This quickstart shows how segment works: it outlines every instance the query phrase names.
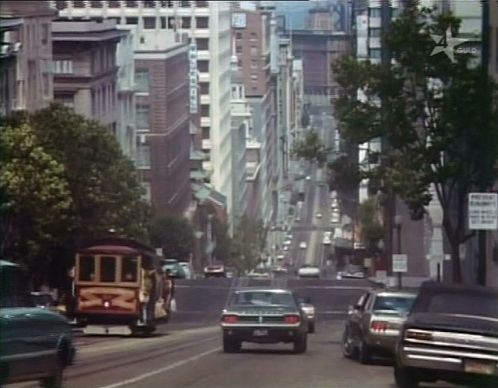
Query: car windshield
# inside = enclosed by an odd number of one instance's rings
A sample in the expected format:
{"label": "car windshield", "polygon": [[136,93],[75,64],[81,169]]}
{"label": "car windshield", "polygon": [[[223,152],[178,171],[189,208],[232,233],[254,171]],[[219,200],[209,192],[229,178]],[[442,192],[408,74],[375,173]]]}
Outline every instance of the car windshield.
{"label": "car windshield", "polygon": [[234,294],[231,298],[230,305],[257,306],[272,306],[276,305],[283,306],[295,306],[295,302],[293,296],[289,293],[281,293],[262,291],[252,291],[250,292],[239,292]]}
{"label": "car windshield", "polygon": [[455,314],[470,315],[494,318],[498,318],[498,299],[494,296],[456,294],[448,293],[441,293],[443,294],[434,295],[429,302],[427,309],[427,312],[438,313]]}
{"label": "car windshield", "polygon": [[416,296],[380,296],[376,298],[373,307],[373,311],[390,310],[396,311],[404,313],[409,312],[412,306]]}

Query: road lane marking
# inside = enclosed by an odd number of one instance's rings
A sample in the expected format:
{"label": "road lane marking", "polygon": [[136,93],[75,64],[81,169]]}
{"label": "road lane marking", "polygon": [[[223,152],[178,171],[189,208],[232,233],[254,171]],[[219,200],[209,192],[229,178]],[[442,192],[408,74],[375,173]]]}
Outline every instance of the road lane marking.
{"label": "road lane marking", "polygon": [[197,360],[213,353],[220,351],[222,347],[217,347],[191,357],[178,361],[167,366],[150,372],[139,375],[133,378],[109,385],[98,387],[101,388],[116,388],[132,384],[148,378],[171,370]]}

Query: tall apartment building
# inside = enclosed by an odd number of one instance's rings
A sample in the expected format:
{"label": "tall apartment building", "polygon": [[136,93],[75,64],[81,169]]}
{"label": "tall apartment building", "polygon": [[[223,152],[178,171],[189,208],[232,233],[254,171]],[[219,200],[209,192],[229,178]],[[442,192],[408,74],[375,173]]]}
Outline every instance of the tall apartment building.
{"label": "tall apartment building", "polygon": [[19,31],[23,24],[23,19],[14,17],[2,17],[0,19],[0,115],[5,116],[9,115],[12,111],[16,109],[16,98],[17,92],[16,88],[17,70],[17,66],[18,56],[22,46]]}
{"label": "tall apartment building", "polygon": [[118,68],[116,62],[116,48],[119,41],[127,32],[117,30],[113,22],[109,21],[98,23],[91,21],[57,21],[52,23],[54,87],[54,100],[66,106],[73,108],[75,112],[84,116],[89,119],[97,120],[115,136],[117,129],[117,88]]}
{"label": "tall apartment building", "polygon": [[[222,1],[71,1],[55,1],[56,5],[60,11],[60,16],[67,18],[114,19],[118,25],[136,25],[136,50],[146,49],[151,56],[155,50],[165,50],[161,43],[161,36],[172,33],[177,44],[186,40],[195,41],[198,55],[197,66],[199,72],[201,127],[203,138],[203,151],[208,155],[202,166],[209,172],[209,180],[212,187],[226,197],[228,212],[232,210],[231,132],[230,123],[230,92],[231,22],[230,3]],[[141,117],[137,111],[137,120]]]}
{"label": "tall apartment building", "polygon": [[274,210],[277,206],[277,187],[278,183],[277,158],[277,150],[278,142],[276,134],[275,123],[274,91],[271,76],[271,14],[260,10],[237,9],[233,14],[233,23],[235,38],[236,54],[243,73],[246,96],[251,106],[253,114],[253,131],[249,134],[261,144],[260,156],[261,168],[260,172],[261,208],[261,217],[267,225],[273,220]]}
{"label": "tall apartment building", "polygon": [[249,139],[248,137],[251,130],[251,110],[248,102],[245,96],[244,79],[241,70],[238,66],[238,61],[234,51],[232,58],[232,71],[231,82],[232,86],[231,103],[232,150],[232,158],[233,188],[232,192],[233,198],[233,203],[237,204],[230,215],[232,228],[236,226],[241,218],[247,215],[247,204],[246,143]]}
{"label": "tall apartment building", "polygon": [[48,3],[37,1],[1,1],[0,14],[2,21],[6,18],[22,18],[22,24],[17,29],[11,29],[9,38],[12,43],[21,42],[17,55],[16,88],[15,98],[10,94],[9,109],[24,109],[32,112],[47,106],[53,100],[52,59],[52,44],[51,23],[56,14],[54,10],[50,8]]}

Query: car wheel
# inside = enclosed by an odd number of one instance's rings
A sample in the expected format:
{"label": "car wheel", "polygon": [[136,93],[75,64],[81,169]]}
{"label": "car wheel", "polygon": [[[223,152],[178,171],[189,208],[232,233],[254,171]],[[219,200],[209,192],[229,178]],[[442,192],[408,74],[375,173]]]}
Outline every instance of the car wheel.
{"label": "car wheel", "polygon": [[343,338],[342,349],[344,357],[348,358],[352,358],[356,357],[356,350],[353,343],[353,340],[350,334],[350,330],[346,327],[343,334]]}
{"label": "car wheel", "polygon": [[415,388],[419,387],[419,382],[418,378],[414,372],[408,368],[402,367],[396,363],[394,367],[394,375],[396,386],[399,388]]}
{"label": "car wheel", "polygon": [[372,354],[372,352],[369,346],[365,343],[363,339],[362,339],[359,345],[358,354],[358,358],[359,362],[363,364],[367,364],[371,362]]}
{"label": "car wheel", "polygon": [[46,377],[41,379],[40,382],[41,387],[46,388],[62,388],[63,382],[63,371],[64,367],[62,362],[59,361],[53,375]]}
{"label": "car wheel", "polygon": [[313,322],[311,323],[309,323],[308,328],[308,333],[315,333],[315,323]]}
{"label": "car wheel", "polygon": [[306,352],[307,348],[307,335],[306,334],[299,336],[294,342],[294,352],[297,353],[302,353]]}
{"label": "car wheel", "polygon": [[236,341],[232,339],[226,338],[224,338],[223,341],[223,351],[226,353],[232,353],[239,352],[241,348],[241,343],[240,341]]}

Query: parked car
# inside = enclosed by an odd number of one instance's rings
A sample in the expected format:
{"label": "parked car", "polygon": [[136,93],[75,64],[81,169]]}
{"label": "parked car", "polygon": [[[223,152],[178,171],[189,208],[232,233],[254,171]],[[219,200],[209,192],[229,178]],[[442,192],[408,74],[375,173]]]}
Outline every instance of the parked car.
{"label": "parked car", "polygon": [[308,264],[304,264],[298,269],[297,273],[298,277],[303,278],[319,278],[320,276],[320,269],[319,267]]}
{"label": "parked car", "polygon": [[309,297],[305,298],[298,298],[301,308],[304,312],[308,321],[308,333],[315,333],[315,326],[316,316],[315,307],[311,302],[310,298]]}
{"label": "parked car", "polygon": [[184,279],[186,276],[185,272],[183,268],[180,264],[179,260],[175,259],[166,259],[164,260],[163,261],[163,271],[167,272],[168,271],[169,272],[169,276],[176,279]]}
{"label": "parked car", "polygon": [[374,354],[393,356],[401,327],[416,297],[416,293],[408,291],[399,291],[379,289],[369,291],[362,295],[354,306],[350,306],[343,334],[343,356],[350,358],[357,357],[361,363],[368,363]]}
{"label": "parked car", "polygon": [[179,262],[179,264],[182,268],[185,275],[184,279],[193,279],[194,277],[194,271],[192,265],[188,262]]}
{"label": "parked car", "polygon": [[30,295],[19,293],[23,289],[16,280],[20,272],[15,264],[0,259],[0,385],[35,380],[39,380],[42,386],[46,387],[57,388],[62,386],[63,374],[64,369],[73,362],[75,351],[71,327],[66,318],[62,315],[44,308],[30,307],[33,302]]}
{"label": "parked car", "polygon": [[307,244],[306,241],[301,241],[299,245],[300,249],[305,249],[307,248]]}
{"label": "parked car", "polygon": [[443,380],[461,385],[481,387],[498,387],[498,289],[485,287],[438,283],[433,281],[423,283],[418,296],[414,303],[410,314],[403,327],[396,349],[394,376],[398,388],[417,388],[420,382]]}
{"label": "parked car", "polygon": [[243,342],[250,342],[264,344],[269,344],[282,342],[287,343],[293,343],[294,353],[304,353],[307,348],[308,321],[295,296],[290,290],[283,289],[250,288],[237,290],[232,294],[226,307],[222,312],[221,323],[223,338],[223,350],[228,353],[240,351]]}
{"label": "parked car", "polygon": [[207,278],[221,278],[219,277],[225,278],[226,274],[224,265],[220,264],[212,264],[214,265],[209,265],[204,268],[204,277]]}

